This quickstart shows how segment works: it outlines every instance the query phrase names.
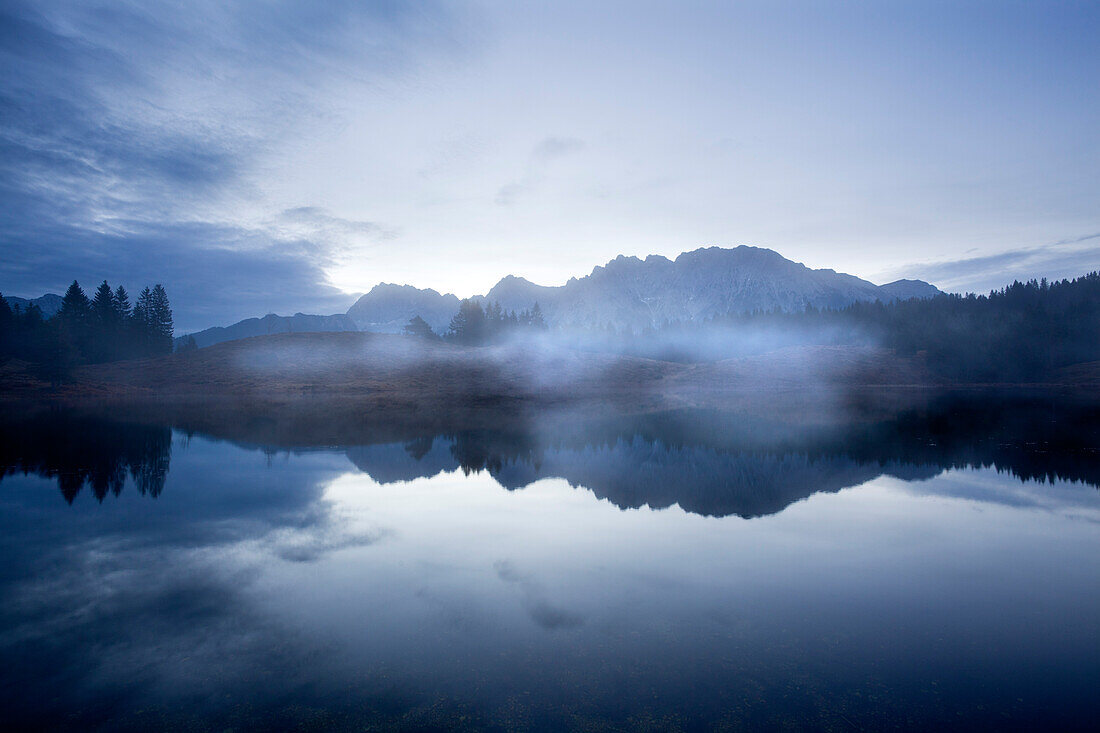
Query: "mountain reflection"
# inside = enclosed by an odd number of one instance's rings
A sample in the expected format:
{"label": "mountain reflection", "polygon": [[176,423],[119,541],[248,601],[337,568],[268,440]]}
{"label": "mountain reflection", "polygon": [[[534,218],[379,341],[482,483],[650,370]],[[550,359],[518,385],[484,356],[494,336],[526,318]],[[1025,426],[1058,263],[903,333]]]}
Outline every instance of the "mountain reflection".
{"label": "mountain reflection", "polygon": [[646,507],[657,509],[678,505],[687,512],[703,515],[752,517],[775,513],[794,502],[821,491],[833,492],[863,483],[885,473],[908,479],[930,478],[941,472],[937,466],[864,463],[843,455],[811,457],[804,453],[763,453],[720,450],[704,446],[677,446],[635,435],[610,443],[575,447],[506,448],[495,442],[503,436],[467,435],[439,436],[419,459],[411,450],[413,443],[348,448],[348,457],[357,467],[381,483],[412,480],[460,469],[467,474],[485,470],[504,488],[516,491],[545,478],[563,478],[575,487],[584,487],[622,509]]}
{"label": "mountain reflection", "polygon": [[569,436],[483,430],[462,432],[398,444],[354,447],[346,451],[354,464],[379,482],[406,481],[460,469],[466,473],[488,471],[501,486],[514,491],[544,478],[562,478],[622,508],[679,506],[686,511],[700,515],[753,517],[774,513],[814,493],[839,491],[885,475],[909,481],[929,479],[948,469],[994,467],[1024,480],[1081,482],[1100,486],[1100,438],[1088,407],[1025,401],[1009,404],[951,399],[921,411],[907,411],[888,421],[848,424],[821,429],[775,425],[746,416],[692,411],[647,416],[616,424],[576,425]]}
{"label": "mountain reflection", "polygon": [[[498,427],[439,429],[406,424],[396,431],[404,440],[363,440],[362,429],[333,444],[328,434],[312,443],[308,431],[301,432],[302,444],[292,448],[340,448],[357,468],[383,484],[425,478],[452,471],[487,472],[504,488],[516,491],[545,478],[560,478],[622,508],[677,506],[698,515],[755,517],[779,512],[792,503],[820,492],[835,492],[886,475],[909,481],[929,479],[948,469],[993,467],[1024,480],[1081,482],[1100,487],[1100,429],[1095,406],[1044,399],[991,400],[955,396],[897,413],[893,418],[802,425],[780,424],[760,416],[695,410],[634,416],[601,417],[528,415],[519,421],[500,414]],[[122,491],[128,475],[139,493],[155,497],[162,491],[169,469],[172,429],[161,424],[122,423],[99,417],[55,412],[0,427],[0,476],[17,471],[55,479],[70,504],[85,485],[99,500]],[[237,445],[259,447],[273,455],[288,447],[248,441],[249,422],[224,417],[202,429],[216,438],[229,434]]]}

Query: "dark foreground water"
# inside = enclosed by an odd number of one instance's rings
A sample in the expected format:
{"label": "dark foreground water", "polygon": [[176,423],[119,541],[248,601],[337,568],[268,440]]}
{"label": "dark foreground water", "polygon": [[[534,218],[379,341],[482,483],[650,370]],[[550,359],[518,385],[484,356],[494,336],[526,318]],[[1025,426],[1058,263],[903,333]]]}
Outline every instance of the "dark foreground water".
{"label": "dark foreground water", "polygon": [[991,408],[952,405],[852,427],[793,431],[741,416],[689,413],[540,428],[537,417],[523,428],[456,430],[379,443],[304,440],[295,449],[250,443],[263,428],[203,432],[54,411],[3,423],[0,495],[0,715],[5,729],[665,730],[1091,729],[1100,714],[1100,468],[1096,412],[1042,403]]}

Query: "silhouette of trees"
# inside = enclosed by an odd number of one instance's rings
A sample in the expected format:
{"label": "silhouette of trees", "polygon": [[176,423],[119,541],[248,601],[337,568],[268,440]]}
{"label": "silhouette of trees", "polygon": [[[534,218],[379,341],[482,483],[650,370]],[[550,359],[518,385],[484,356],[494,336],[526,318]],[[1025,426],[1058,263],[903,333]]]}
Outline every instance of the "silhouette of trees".
{"label": "silhouette of trees", "polygon": [[128,480],[140,494],[156,498],[163,490],[170,467],[171,431],[168,427],[121,423],[63,413],[46,413],[14,422],[0,421],[0,482],[7,475],[17,473],[33,473],[46,478],[55,478],[65,500],[70,504],[84,487],[89,487],[97,500],[102,502],[109,493],[118,497]]}
{"label": "silhouette of trees", "polygon": [[172,350],[173,326],[172,310],[171,311],[167,294],[162,285],[158,283],[153,288],[147,319],[151,355],[169,354]]}
{"label": "silhouette of trees", "polygon": [[[1055,283],[1033,280],[1027,283],[1018,282],[986,296],[940,295],[928,300],[913,300],[886,305],[858,303],[839,314],[840,321],[862,328],[885,346],[905,356],[919,356],[933,373],[945,379],[969,382],[998,382],[1039,381],[1055,377],[1058,370],[1069,365],[1100,360],[1100,272]],[[838,318],[836,314],[818,314],[818,321]]]}
{"label": "silhouette of trees", "polygon": [[114,305],[117,313],[123,321],[127,321],[132,315],[132,309],[127,292],[123,286],[119,285],[114,294]]}
{"label": "silhouette of trees", "polygon": [[1061,368],[1100,360],[1100,271],[1071,280],[1017,282],[987,295],[941,294],[932,298],[888,303],[860,302],[839,310],[809,308],[800,313],[776,311],[729,315],[694,324],[671,324],[659,334],[684,336],[697,342],[720,343],[724,339],[735,341],[739,333],[768,334],[786,345],[870,343],[893,350],[899,355],[919,359],[934,377],[950,382],[979,383],[1019,383],[1057,380]]}
{"label": "silhouette of trees", "polygon": [[464,299],[460,304],[459,310],[451,320],[449,338],[458,343],[469,345],[480,345],[487,342],[489,331],[486,321],[486,315],[480,303],[471,299]]}
{"label": "silhouette of trees", "polygon": [[24,309],[10,307],[5,300],[0,312],[0,357],[15,357],[36,365],[39,375],[55,383],[64,379],[73,367],[80,364],[149,357],[171,353],[173,328],[172,312],[166,291],[161,284],[143,290],[136,306],[132,308],[127,291],[121,285],[113,291],[105,279],[90,300],[76,280],[68,287],[57,315],[47,321],[33,304]]}
{"label": "silhouette of trees", "polygon": [[525,325],[529,326],[536,329],[546,329],[547,327],[539,304],[536,300],[530,312],[525,311],[526,317]]}
{"label": "silhouette of trees", "polygon": [[121,344],[121,332],[123,324],[121,316],[118,312],[113,292],[105,279],[96,291],[91,303],[91,322],[89,331],[91,335],[90,354],[91,360],[99,362],[108,361],[118,350]]}
{"label": "silhouette of trees", "polygon": [[434,332],[426,321],[417,314],[404,327],[403,332],[405,335],[412,336],[429,340],[438,340],[440,337]]}
{"label": "silhouette of trees", "polygon": [[488,303],[484,308],[477,300],[469,299],[462,301],[458,313],[452,318],[447,338],[453,342],[471,345],[483,345],[500,341],[514,334],[548,329],[539,305],[536,301],[530,310],[524,310],[517,314],[514,310],[505,312],[499,302]]}
{"label": "silhouette of trees", "polygon": [[62,322],[71,326],[77,326],[87,320],[91,304],[78,282],[74,280],[65,293],[58,315]]}

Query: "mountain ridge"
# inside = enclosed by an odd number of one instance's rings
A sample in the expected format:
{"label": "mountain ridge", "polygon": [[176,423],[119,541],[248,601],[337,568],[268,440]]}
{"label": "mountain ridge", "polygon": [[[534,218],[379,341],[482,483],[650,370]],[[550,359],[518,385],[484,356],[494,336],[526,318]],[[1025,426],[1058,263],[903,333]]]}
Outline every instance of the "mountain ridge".
{"label": "mountain ridge", "polygon": [[[706,247],[682,253],[672,260],[662,255],[634,256],[621,255],[595,268],[586,276],[570,278],[565,284],[556,286],[539,285],[523,277],[507,274],[485,294],[471,298],[483,304],[498,302],[505,311],[523,311],[538,302],[548,325],[640,331],[674,321],[689,321],[737,312],[768,310],[802,311],[807,307],[841,308],[853,303],[933,297],[941,291],[921,280],[900,280],[880,286],[849,274],[829,269],[814,269],[786,258],[773,250],[743,245],[735,248]],[[445,332],[461,301],[456,295],[405,284],[379,283],[355,302],[344,315],[313,316],[313,325],[324,331],[350,330],[344,316],[359,330],[398,334],[409,320],[418,314],[438,333]],[[297,313],[298,324],[265,323],[263,332],[238,327],[256,318],[218,329],[208,329],[192,334],[200,346],[249,335],[301,330],[306,324]],[[285,318],[269,315],[263,320]]]}
{"label": "mountain ridge", "polygon": [[820,308],[840,308],[859,301],[891,301],[913,297],[931,297],[941,292],[932,285],[919,280],[897,281],[882,286],[830,269],[813,270],[770,249],[742,246],[733,249],[709,247],[682,253],[673,260],[657,254],[642,258],[621,255],[580,278],[573,277],[562,286],[541,286],[517,276],[506,276],[478,300],[500,303],[504,310],[523,310],[538,300],[548,324],[592,327],[609,325],[636,330],[658,326],[667,321],[692,320],[735,312],[778,309],[792,311],[812,306]]}
{"label": "mountain ridge", "polygon": [[55,315],[60,309],[62,300],[62,296],[54,293],[47,293],[37,298],[24,298],[16,296],[4,296],[4,299],[11,308],[18,307],[24,311],[30,305],[34,305],[38,307],[42,314],[43,318],[49,318]]}
{"label": "mountain ridge", "polygon": [[280,316],[270,313],[261,318],[251,318],[240,321],[227,327],[214,327],[190,334],[186,334],[175,339],[177,344],[193,338],[197,347],[201,348],[224,342],[257,336],[284,333],[307,332],[340,332],[360,330],[346,314],[320,315],[311,315],[298,312],[292,316]]}

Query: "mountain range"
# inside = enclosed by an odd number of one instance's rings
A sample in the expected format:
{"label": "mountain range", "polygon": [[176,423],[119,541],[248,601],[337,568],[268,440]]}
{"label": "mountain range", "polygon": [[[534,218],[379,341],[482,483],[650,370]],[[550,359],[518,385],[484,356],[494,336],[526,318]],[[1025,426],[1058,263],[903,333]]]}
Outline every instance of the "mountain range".
{"label": "mountain range", "polygon": [[674,261],[654,254],[643,259],[620,256],[582,278],[572,278],[564,286],[544,287],[515,276],[504,277],[483,298],[489,302],[499,302],[505,311],[530,308],[537,300],[549,325],[606,326],[638,330],[671,321],[691,321],[731,313],[778,309],[798,312],[811,305],[820,308],[841,308],[858,301],[892,300],[931,297],[941,291],[922,281],[901,280],[881,286],[831,269],[813,270],[768,249],[743,246],[732,249],[710,247],[680,254]]}
{"label": "mountain range", "polygon": [[[620,256],[581,278],[572,278],[562,286],[542,286],[513,275],[504,277],[485,294],[473,298],[483,303],[499,303],[504,311],[523,311],[538,303],[549,326],[603,327],[608,325],[636,331],[671,321],[695,320],[735,312],[778,309],[798,312],[809,306],[838,309],[859,301],[890,301],[932,297],[941,291],[921,280],[901,280],[881,285],[829,269],[812,269],[765,248],[741,246],[732,249],[713,247],[686,252],[672,260],[656,254],[641,258]],[[193,334],[199,347],[242,337],[309,330],[322,331],[361,330],[382,333],[399,333],[410,319],[419,314],[437,333],[445,333],[461,301],[456,295],[405,285],[380,283],[356,301],[344,315],[283,317],[270,314],[261,319],[248,319],[229,327],[209,329]]]}
{"label": "mountain range", "polygon": [[[732,249],[713,247],[686,252],[672,259],[653,254],[644,258],[620,256],[580,278],[572,278],[562,286],[542,286],[513,275],[506,276],[476,301],[500,304],[504,311],[523,311],[538,303],[549,326],[602,327],[637,331],[669,322],[698,320],[725,314],[761,310],[803,311],[807,306],[838,309],[859,301],[891,301],[933,297],[941,291],[921,280],[901,280],[881,285],[830,269],[814,269],[787,259],[772,250],[742,245]],[[437,333],[445,333],[461,301],[456,295],[405,285],[381,283],[359,298],[345,314],[280,316],[272,314],[190,334],[200,347],[251,336],[308,331],[365,331],[397,334],[413,316],[421,316]]]}
{"label": "mountain range", "polygon": [[[774,251],[749,246],[727,249],[714,247],[685,252],[673,260],[650,254],[645,260],[621,255],[587,275],[558,286],[538,285],[515,275],[506,276],[485,294],[472,298],[484,303],[499,303],[504,310],[526,310],[537,303],[550,326],[601,327],[611,325],[619,330],[658,327],[665,321],[691,320],[761,309],[803,310],[808,306],[819,308],[842,308],[853,303],[928,298],[940,293],[937,287],[919,280],[899,280],[882,286],[835,270],[813,270]],[[380,282],[353,304],[346,314],[360,330],[397,334],[413,316],[420,316],[438,333],[446,332],[461,300],[450,293]],[[273,315],[241,322],[227,329],[209,329],[195,334],[199,346],[228,339],[301,329],[284,318]],[[333,330],[347,330],[349,324],[332,315]]]}
{"label": "mountain range", "polygon": [[[798,312],[809,306],[838,309],[859,301],[891,301],[933,297],[941,291],[921,280],[901,280],[881,285],[829,269],[813,269],[787,259],[770,249],[742,246],[731,249],[712,247],[686,252],[672,260],[656,255],[641,258],[620,256],[581,278],[572,278],[562,286],[542,286],[513,275],[502,278],[488,293],[473,298],[483,303],[499,303],[504,311],[523,311],[538,303],[549,326],[614,327],[618,330],[657,327],[667,321],[688,321],[735,312],[778,309]],[[297,315],[286,318],[270,314],[262,319],[249,319],[224,329],[210,329],[194,334],[199,346],[247,336],[305,330],[306,318],[331,320],[308,322],[312,330],[358,330],[397,334],[412,317],[419,315],[438,333],[445,333],[461,301],[456,295],[405,285],[380,283],[356,301],[346,313],[327,317]]]}

